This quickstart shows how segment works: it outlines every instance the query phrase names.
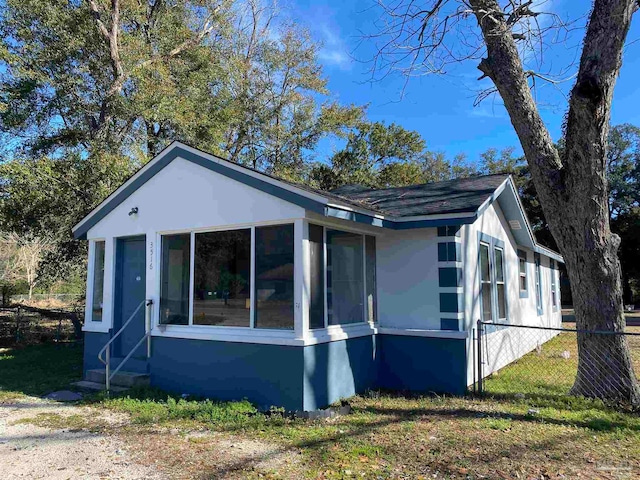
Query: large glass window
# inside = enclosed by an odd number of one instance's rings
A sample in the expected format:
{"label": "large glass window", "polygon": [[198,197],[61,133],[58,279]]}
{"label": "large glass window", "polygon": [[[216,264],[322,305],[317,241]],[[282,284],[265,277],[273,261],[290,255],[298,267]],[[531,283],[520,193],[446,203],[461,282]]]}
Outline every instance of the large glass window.
{"label": "large glass window", "polygon": [[103,309],[104,276],[105,254],[105,241],[97,241],[94,245],[93,279],[92,296],[92,321],[102,321]]}
{"label": "large glass window", "polygon": [[376,282],[376,238],[372,236],[366,236],[365,239],[366,265],[365,263],[366,275],[367,309],[367,320],[372,323],[376,322],[377,316],[377,305]]}
{"label": "large glass window", "polygon": [[492,321],[492,293],[491,271],[489,259],[489,245],[482,243],[480,245],[480,268],[481,292],[482,320],[485,321]]}
{"label": "large glass window", "polygon": [[294,229],[293,224],[264,227],[256,227],[255,232],[255,292],[256,298],[255,327],[262,328],[294,329]]}
{"label": "large glass window", "polygon": [[310,273],[310,297],[309,320],[309,328],[315,329],[324,327],[324,257],[324,230],[322,226],[310,224],[309,229]]}
{"label": "large glass window", "polygon": [[505,280],[504,269],[503,250],[499,248],[494,248],[495,260],[495,275],[498,312],[498,319],[502,320],[506,319],[506,303]]}
{"label": "large glass window", "polygon": [[327,289],[328,321],[329,325],[346,324],[364,322],[364,277],[363,240],[361,235],[340,231],[327,229],[326,233],[327,249]]}
{"label": "large glass window", "polygon": [[245,327],[250,327],[250,305],[251,229],[201,233],[195,234],[193,313],[193,325],[215,325]]}
{"label": "large glass window", "polygon": [[176,324],[185,325],[189,323],[189,297],[190,263],[190,234],[164,235],[161,242],[162,256],[161,283],[160,312],[160,324]]}

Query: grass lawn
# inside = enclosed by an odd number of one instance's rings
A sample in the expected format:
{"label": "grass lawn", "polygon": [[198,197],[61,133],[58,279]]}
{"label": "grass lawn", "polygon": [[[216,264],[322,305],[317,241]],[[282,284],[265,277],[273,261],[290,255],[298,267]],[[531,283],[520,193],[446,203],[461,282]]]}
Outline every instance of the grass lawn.
{"label": "grass lawn", "polygon": [[[85,416],[56,414],[32,418],[30,422],[56,428],[103,430],[124,439],[136,453],[136,461],[160,466],[172,478],[315,478],[334,479],[357,478],[597,478],[634,478],[640,476],[640,415],[628,412],[618,412],[596,402],[572,398],[528,394],[523,398],[501,398],[410,397],[374,392],[351,399],[352,414],[328,420],[314,421],[286,418],[275,411],[268,415],[261,414],[248,402],[215,402],[204,400],[184,400],[153,389],[131,391],[127,397],[104,398],[101,394],[87,399],[85,403],[127,419],[119,424],[99,423],[94,415]],[[4,394],[40,394],[79,375],[81,356],[77,347],[56,349],[37,346],[17,351],[5,351],[0,358],[0,385]]]}
{"label": "grass lawn", "polygon": [[32,395],[39,396],[61,388],[68,388],[70,382],[79,379],[82,375],[82,345],[78,343],[59,343],[38,345],[16,348],[0,348],[0,402],[5,402],[26,395]]}

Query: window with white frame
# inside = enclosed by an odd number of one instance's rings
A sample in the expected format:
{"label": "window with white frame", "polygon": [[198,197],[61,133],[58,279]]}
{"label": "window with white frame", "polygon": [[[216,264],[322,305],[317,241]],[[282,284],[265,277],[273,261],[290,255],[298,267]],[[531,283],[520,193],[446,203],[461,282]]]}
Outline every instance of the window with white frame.
{"label": "window with white frame", "polygon": [[519,277],[519,286],[520,294],[528,294],[527,263],[527,256],[526,251],[518,250],[518,255]]}
{"label": "window with white frame", "polygon": [[294,224],[288,224],[255,228],[255,293],[256,297],[255,312],[255,327],[260,328],[294,329]]}
{"label": "window with white frame", "polygon": [[550,259],[550,282],[552,305],[555,312],[558,307],[558,301],[557,280],[557,272],[555,266],[555,261],[552,259]]}
{"label": "window with white frame", "polygon": [[490,246],[485,243],[480,243],[480,292],[482,311],[482,321],[492,321],[493,302],[492,287],[490,258]]}
{"label": "window with white frame", "polygon": [[310,265],[310,283],[309,328],[314,329],[324,328],[325,324],[325,270],[324,266],[325,262],[324,245],[324,227],[313,224],[309,224],[309,243]]}
{"label": "window with white frame", "polygon": [[[261,328],[294,329],[294,232],[293,223],[231,230],[163,235],[161,242],[161,269],[160,324],[234,327],[252,327]],[[252,257],[252,237],[254,253]]]}
{"label": "window with white frame", "polygon": [[497,310],[498,320],[505,320],[507,316],[506,309],[506,291],[504,265],[504,251],[500,248],[494,248],[495,268],[495,280],[497,303]]}
{"label": "window with white frame", "polygon": [[323,227],[318,225],[309,224],[310,261],[310,294],[309,327],[315,329],[333,325],[343,325],[376,321],[377,298],[376,293],[376,256],[375,252],[376,244],[375,237]]}
{"label": "window with white frame", "polygon": [[541,266],[541,262],[540,255],[536,253],[534,258],[535,266],[535,272],[536,306],[538,315],[543,315],[542,292],[542,283]]}
{"label": "window with white frame", "polygon": [[363,235],[331,229],[327,229],[326,235],[327,249],[327,287],[328,325],[334,325],[365,322],[364,307],[364,254]]}
{"label": "window with white frame", "polygon": [[103,313],[104,280],[105,254],[105,241],[95,241],[94,246],[93,271],[92,298],[92,310],[91,321],[102,321]]}
{"label": "window with white frame", "polygon": [[160,324],[189,325],[189,318],[190,260],[190,248],[191,238],[190,234],[186,234],[168,235],[162,236],[161,247],[161,284],[160,307]]}
{"label": "window with white frame", "polygon": [[485,235],[479,246],[480,290],[481,316],[483,321],[503,321],[507,319],[507,297],[505,277],[506,279],[503,243]]}
{"label": "window with white frame", "polygon": [[251,259],[251,229],[240,229],[236,230],[199,233],[195,233],[194,272],[193,309],[193,325],[215,325],[245,327],[250,327]]}

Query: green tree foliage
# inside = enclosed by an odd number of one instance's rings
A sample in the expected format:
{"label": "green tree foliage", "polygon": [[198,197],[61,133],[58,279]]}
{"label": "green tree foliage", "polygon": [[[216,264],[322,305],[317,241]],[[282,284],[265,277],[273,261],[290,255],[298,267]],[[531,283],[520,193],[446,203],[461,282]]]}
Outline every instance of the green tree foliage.
{"label": "green tree foliage", "polygon": [[[301,179],[317,141],[328,135],[342,136],[362,119],[363,107],[343,106],[327,100],[329,93],[317,57],[318,45],[299,26],[276,24],[275,7],[257,0],[234,1],[226,0],[96,0],[72,1],[8,0],[0,6],[0,63],[0,133],[5,156],[0,175],[3,191],[0,203],[2,229],[35,235],[54,234],[57,247],[50,264],[82,266],[85,246],[70,239],[70,227],[98,204],[127,177],[174,139],[293,180]],[[64,274],[55,268],[49,272]]]}
{"label": "green tree foliage", "polygon": [[443,153],[427,151],[425,141],[418,132],[407,130],[396,124],[385,125],[381,122],[363,122],[350,132],[345,146],[331,156],[330,164],[316,163],[309,173],[310,182],[319,188],[326,190],[331,190],[345,184],[357,184],[378,188],[412,185],[463,177],[477,174],[475,167],[468,165],[464,156],[460,155],[449,161]]}

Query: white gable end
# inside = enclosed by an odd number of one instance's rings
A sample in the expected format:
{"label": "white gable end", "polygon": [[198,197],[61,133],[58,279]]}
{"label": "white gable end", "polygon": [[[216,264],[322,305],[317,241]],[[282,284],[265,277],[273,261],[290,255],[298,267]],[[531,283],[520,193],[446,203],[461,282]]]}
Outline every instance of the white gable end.
{"label": "white gable end", "polygon": [[[303,208],[231,179],[178,157],[141,186],[88,231],[87,238],[91,239],[144,234],[150,232],[164,232],[193,229],[228,226],[301,218],[306,214]],[[136,215],[128,215],[135,206],[139,209]]]}

